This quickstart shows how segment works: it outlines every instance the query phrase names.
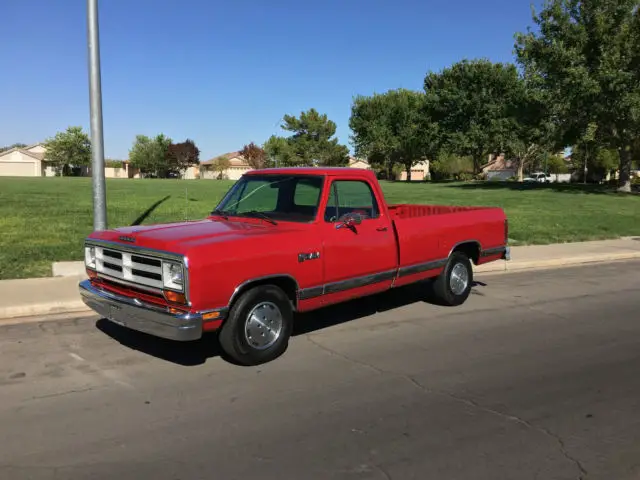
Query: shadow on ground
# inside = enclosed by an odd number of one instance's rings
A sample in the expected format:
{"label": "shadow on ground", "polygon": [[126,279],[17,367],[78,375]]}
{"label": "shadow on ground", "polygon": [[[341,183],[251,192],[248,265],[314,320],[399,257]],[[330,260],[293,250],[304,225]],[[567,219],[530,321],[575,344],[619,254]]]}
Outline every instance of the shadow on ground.
{"label": "shadow on ground", "polygon": [[[296,315],[293,336],[298,336],[329,328],[362,318],[417,303],[424,303],[438,305],[429,282],[423,282],[392,290],[384,293],[347,302],[304,314]],[[163,339],[125,328],[101,318],[95,323],[98,329],[124,346],[175,364],[185,366],[194,366],[203,364],[210,358],[220,357],[229,362],[235,363],[222,352],[217,339],[217,335],[213,333],[204,335],[200,340],[182,343]],[[472,294],[484,295],[477,287],[486,287],[485,283],[475,282]]]}
{"label": "shadow on ground", "polygon": [[592,184],[549,183],[527,182],[517,182],[486,181],[484,182],[472,182],[468,183],[447,185],[447,188],[455,188],[465,190],[481,190],[496,191],[501,190],[524,191],[544,191],[565,193],[582,194],[617,195],[628,195],[628,194],[617,192],[615,187],[606,185]]}
{"label": "shadow on ground", "polygon": [[134,221],[130,226],[137,226],[141,224],[157,207],[169,199],[172,195],[167,195],[167,196],[158,201],[153,204],[138,217]]}
{"label": "shadow on ground", "polygon": [[168,340],[125,328],[105,319],[101,319],[96,322],[96,327],[102,332],[126,347],[175,364],[185,366],[194,366],[204,364],[208,358],[223,356],[215,335],[206,335],[199,340],[191,342],[179,342]]}

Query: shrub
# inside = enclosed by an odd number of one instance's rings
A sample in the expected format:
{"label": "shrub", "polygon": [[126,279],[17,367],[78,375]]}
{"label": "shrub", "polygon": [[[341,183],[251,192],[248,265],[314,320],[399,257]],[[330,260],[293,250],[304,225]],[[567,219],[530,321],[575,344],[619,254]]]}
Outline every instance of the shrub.
{"label": "shrub", "polygon": [[468,172],[461,172],[454,175],[454,178],[459,181],[465,181],[463,182],[469,181],[474,179],[474,175],[472,173]]}
{"label": "shrub", "polygon": [[433,180],[439,180],[462,179],[467,177],[463,174],[469,174],[468,180],[473,178],[473,160],[469,157],[463,157],[453,154],[443,152],[431,163],[430,168],[431,175]]}
{"label": "shrub", "polygon": [[105,167],[110,168],[124,168],[124,166],[122,162],[121,161],[113,160],[105,160]]}

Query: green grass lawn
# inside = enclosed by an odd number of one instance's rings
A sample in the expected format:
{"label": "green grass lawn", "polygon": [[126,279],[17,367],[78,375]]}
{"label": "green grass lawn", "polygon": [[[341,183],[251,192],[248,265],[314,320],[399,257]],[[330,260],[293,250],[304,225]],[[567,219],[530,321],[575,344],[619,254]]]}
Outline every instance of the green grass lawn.
{"label": "green grass lawn", "polygon": [[[439,184],[417,183],[382,183],[388,203],[408,203],[499,206],[505,209],[509,219],[512,244],[539,244],[611,238],[629,235],[640,235],[640,196],[612,194],[602,187],[574,185],[539,185],[525,186],[514,183],[447,183]],[[50,276],[52,261],[83,259],[82,240],[92,231],[92,209],[91,182],[89,178],[0,178],[0,279]],[[203,218],[209,213],[231,185],[230,181],[130,180],[107,180],[108,225],[112,227],[130,225],[138,220],[145,224]]]}

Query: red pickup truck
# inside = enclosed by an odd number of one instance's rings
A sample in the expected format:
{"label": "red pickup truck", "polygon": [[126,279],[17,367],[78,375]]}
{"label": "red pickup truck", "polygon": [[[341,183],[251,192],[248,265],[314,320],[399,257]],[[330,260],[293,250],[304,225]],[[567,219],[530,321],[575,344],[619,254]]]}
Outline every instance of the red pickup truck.
{"label": "red pickup truck", "polygon": [[275,360],[287,348],[295,312],[305,312],[431,278],[441,303],[453,306],[462,304],[470,294],[473,276],[472,263],[476,265],[509,258],[507,218],[501,208],[388,204],[372,171],[350,168],[280,168],[249,171],[233,185],[207,219],[176,223],[129,227],[94,232],[85,240],[85,261],[88,277],[78,288],[85,303],[103,317],[128,328],[179,341],[197,340],[206,332],[217,331],[222,349],[235,361],[247,366]]}

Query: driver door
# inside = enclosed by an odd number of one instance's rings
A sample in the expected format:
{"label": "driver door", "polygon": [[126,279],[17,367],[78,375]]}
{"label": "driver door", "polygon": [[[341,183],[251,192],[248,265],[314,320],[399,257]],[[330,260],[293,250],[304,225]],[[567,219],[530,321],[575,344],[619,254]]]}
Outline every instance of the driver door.
{"label": "driver door", "polygon": [[[325,290],[324,303],[329,304],[364,295],[379,292],[390,288],[396,272],[397,262],[396,240],[390,218],[381,214],[377,199],[369,183],[360,179],[336,179],[331,182],[329,198],[324,214],[324,221],[322,225],[324,278]],[[345,225],[344,220],[349,217],[358,219],[349,226]]]}

